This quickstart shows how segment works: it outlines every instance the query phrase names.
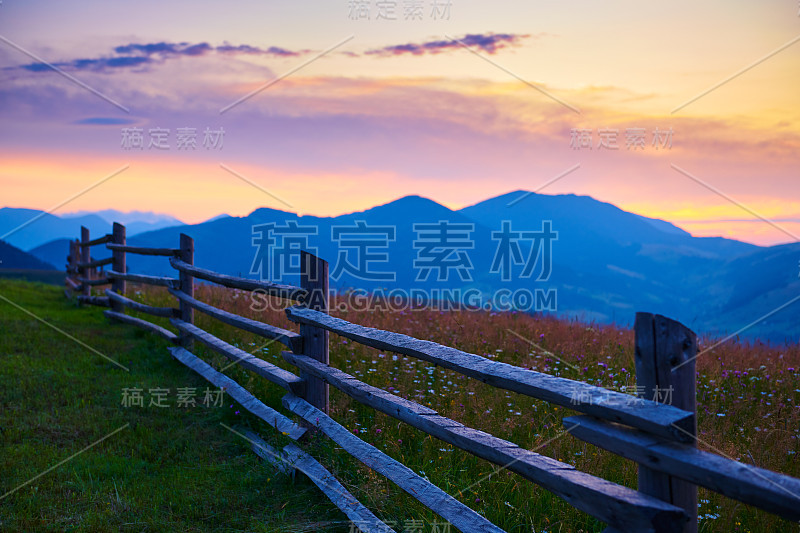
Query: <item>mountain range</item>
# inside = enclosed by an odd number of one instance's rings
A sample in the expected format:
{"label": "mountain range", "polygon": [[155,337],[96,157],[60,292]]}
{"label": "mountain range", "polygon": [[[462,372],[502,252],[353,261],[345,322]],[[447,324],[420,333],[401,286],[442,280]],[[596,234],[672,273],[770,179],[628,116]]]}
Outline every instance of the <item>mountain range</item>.
{"label": "mountain range", "polygon": [[[331,217],[302,216],[270,208],[257,209],[245,217],[221,216],[196,225],[174,225],[136,234],[128,231],[130,245],[176,247],[180,232],[195,238],[195,264],[235,276],[275,278],[264,247],[258,248],[258,228],[271,224],[280,231],[296,226],[294,237],[308,227],[313,234],[294,242],[294,247],[307,247],[329,262],[332,274],[340,260],[354,260],[358,245],[375,245],[369,252],[386,254],[386,261],[372,258],[372,272],[395,272],[395,280],[370,280],[344,272],[330,283],[339,291],[354,287],[370,290],[471,291],[488,298],[501,292],[540,292],[548,297],[544,310],[555,308],[558,315],[630,326],[636,311],[654,312],[675,318],[698,332],[719,335],[745,329],[740,336],[780,342],[800,338],[800,325],[794,318],[793,300],[799,292],[798,264],[800,244],[762,247],[726,238],[698,238],[665,221],[641,216],[586,196],[534,194],[526,191],[514,191],[455,211],[423,197],[409,196],[360,212]],[[49,214],[14,235],[18,243],[30,234],[31,240],[18,245],[43,261],[62,267],[67,253],[68,239],[80,234],[75,226],[58,226],[60,233],[47,235],[47,228],[57,226]],[[436,280],[437,269],[433,267],[427,279],[421,279],[422,259],[437,256],[433,241],[420,238],[436,236],[444,220],[452,228],[470,228],[460,249],[438,255],[445,260],[468,257],[469,267],[446,269],[450,275],[446,280]],[[543,229],[543,221],[549,221],[558,238],[552,241],[552,261],[548,279],[541,279],[543,255],[529,254],[535,241],[529,238]],[[129,271],[155,275],[175,275],[165,258],[128,255]],[[376,241],[376,231],[332,239],[333,227],[354,228],[360,223],[374,231],[376,226],[394,228],[393,241],[383,236]],[[62,224],[89,223],[93,236],[110,232],[109,224],[96,214],[85,213],[76,218],[62,219]],[[491,270],[504,237],[509,280]],[[10,217],[19,220],[24,216],[8,209],[0,209],[0,236]],[[522,276],[528,257],[538,260],[532,277]],[[95,247],[92,256],[102,258],[108,251]],[[281,281],[296,284],[296,277],[289,275]],[[513,236],[527,236],[508,246]]]}
{"label": "mountain range", "polygon": [[[33,209],[15,208],[0,208],[0,239],[25,251],[29,251],[36,247],[60,238],[69,239],[79,238],[81,226],[86,226],[93,235],[109,233],[111,223],[116,221],[126,224],[127,234],[130,236],[171,226],[185,225],[181,221],[168,215],[142,212],[123,213],[115,210],[109,210],[94,212],[79,212],[60,216]],[[61,264],[63,259],[54,264]]]}

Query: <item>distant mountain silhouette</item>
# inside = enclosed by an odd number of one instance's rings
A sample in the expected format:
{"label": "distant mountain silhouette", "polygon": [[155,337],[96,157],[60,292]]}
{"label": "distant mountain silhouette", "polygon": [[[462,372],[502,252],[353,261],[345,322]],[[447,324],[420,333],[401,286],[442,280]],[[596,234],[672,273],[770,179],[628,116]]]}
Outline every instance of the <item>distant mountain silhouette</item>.
{"label": "distant mountain silhouette", "polygon": [[[169,216],[142,212],[124,213],[114,210],[99,211],[95,213],[83,212],[61,216],[47,213],[40,210],[20,208],[0,208],[0,237],[11,231],[5,240],[23,250],[29,251],[41,245],[59,238],[73,239],[80,237],[80,226],[88,227],[93,238],[111,232],[111,222],[119,221],[126,225],[126,229],[129,236],[166,227],[184,225],[181,221]],[[21,229],[16,229],[24,225]]]}
{"label": "distant mountain silhouette", "polygon": [[[69,243],[71,239],[64,238],[48,242],[33,249],[28,252],[31,255],[42,261],[55,265],[60,269],[64,268],[66,264],[69,251]],[[103,259],[111,256],[111,252],[103,246],[95,246],[91,248],[91,259]]]}
{"label": "distant mountain silhouette", "polygon": [[0,241],[0,270],[20,270],[24,269],[37,270],[56,270],[56,267],[51,264],[42,261],[34,256],[23,251],[9,244],[4,241]]}
{"label": "distant mountain silhouette", "polygon": [[[104,219],[96,215],[87,215],[65,219],[39,210],[7,207],[0,209],[0,237],[12,232],[5,237],[6,242],[26,251],[58,238],[80,238],[80,226],[86,226],[92,234],[99,236],[110,232],[110,226]],[[36,221],[31,222],[35,217]]]}
{"label": "distant mountain silhouette", "polygon": [[[330,281],[336,290],[355,288],[369,290],[471,290],[487,296],[502,290],[555,291],[558,315],[631,325],[636,311],[657,312],[681,321],[699,332],[735,332],[800,292],[797,264],[800,246],[762,247],[726,238],[698,238],[665,221],[641,216],[586,196],[537,194],[524,191],[515,191],[454,211],[421,196],[407,196],[367,210],[333,217],[302,216],[271,208],[259,208],[246,217],[216,217],[200,224],[164,228],[129,237],[129,244],[175,248],[181,232],[196,239],[195,264],[234,276],[274,278],[271,264],[259,250],[253,229],[268,224],[312,228],[307,247],[329,261],[332,274],[343,250],[332,238],[333,226],[354,227],[359,223],[395,228],[394,240],[388,243],[389,263],[374,262],[372,271],[397,273],[394,280],[367,280],[346,271]],[[547,220],[558,235],[552,246],[552,272],[547,280],[521,276],[523,264],[512,264],[510,280],[503,280],[498,272],[491,272],[504,221],[513,232],[537,232]],[[469,225],[473,248],[466,251],[471,267],[464,281],[454,269],[446,280],[437,280],[435,270],[425,280],[416,261],[424,251],[419,243],[420,224],[436,225],[441,222]],[[790,319],[795,313],[785,312],[753,326],[742,334],[778,340],[800,337],[800,326]],[[156,275],[174,275],[165,258],[128,255],[128,267],[132,271]],[[49,261],[66,255],[66,241],[36,248],[39,257]],[[531,246],[522,242],[519,252],[526,259]],[[283,282],[298,283],[294,275],[283,276]],[[104,257],[98,248],[93,255]]]}
{"label": "distant mountain silhouette", "polygon": [[100,217],[108,223],[118,222],[125,225],[127,233],[130,236],[167,227],[184,225],[185,223],[170,215],[151,212],[136,211],[124,212],[112,209],[107,209],[94,212],[84,211],[68,214],[61,217],[65,219],[77,216],[95,215]]}

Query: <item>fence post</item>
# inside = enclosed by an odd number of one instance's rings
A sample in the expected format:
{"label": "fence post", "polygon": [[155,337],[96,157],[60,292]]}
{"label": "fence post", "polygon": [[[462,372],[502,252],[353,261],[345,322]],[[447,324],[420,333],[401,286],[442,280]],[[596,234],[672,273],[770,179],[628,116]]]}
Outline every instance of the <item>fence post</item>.
{"label": "fence post", "polygon": [[[640,397],[672,405],[695,414],[695,424],[691,431],[696,437],[696,386],[695,359],[697,352],[696,334],[680,323],[662,316],[648,313],[637,313],[635,320],[635,363],[637,382],[637,391]],[[639,491],[671,503],[684,509],[689,516],[689,520],[684,527],[683,533],[697,533],[698,527],[697,486],[643,466],[639,464]],[[689,444],[696,447],[696,440]]]}
{"label": "fence post", "polygon": [[[310,309],[328,313],[329,285],[329,271],[328,262],[305,251],[301,251],[301,287],[307,291],[308,295],[304,303]],[[329,332],[321,328],[300,324],[299,332],[303,339],[303,354],[325,364],[329,364]],[[306,401],[324,412],[329,414],[329,385],[321,379],[302,373],[301,375],[306,381]]]}
{"label": "fence post", "polygon": [[[112,269],[116,272],[124,274],[126,271],[126,254],[124,251],[112,250]],[[122,245],[126,245],[126,227],[120,223],[114,222],[113,225],[111,242],[115,244]],[[112,290],[119,294],[124,295],[126,291],[126,281],[121,279],[115,278],[112,282]],[[125,314],[125,306],[118,302],[112,300],[111,305],[112,310],[121,313]]]}
{"label": "fence post", "polygon": [[69,282],[68,280],[74,280],[76,277],[77,251],[77,241],[72,239],[69,242],[69,252],[67,257],[66,274],[65,284],[68,292],[68,296],[72,296],[74,292],[73,286]]}
{"label": "fence post", "polygon": [[[88,263],[90,260],[90,247],[84,245],[80,247],[80,262],[84,264]],[[81,230],[81,243],[84,244],[90,242],[90,230],[82,225]],[[85,266],[83,266],[78,269],[79,277],[86,279],[91,279],[90,276],[91,269]],[[91,296],[91,288],[89,285],[85,285],[82,290],[82,294],[85,296]]]}
{"label": "fence post", "polygon": [[[194,240],[186,234],[180,233],[180,259],[187,264],[194,265]],[[193,275],[181,271],[179,275],[180,290],[189,296],[194,297]],[[179,306],[180,310],[180,318],[185,322],[192,324],[194,323],[194,312],[192,307],[180,300]],[[191,335],[182,333],[180,337],[180,346],[190,350],[193,346],[193,341]]]}

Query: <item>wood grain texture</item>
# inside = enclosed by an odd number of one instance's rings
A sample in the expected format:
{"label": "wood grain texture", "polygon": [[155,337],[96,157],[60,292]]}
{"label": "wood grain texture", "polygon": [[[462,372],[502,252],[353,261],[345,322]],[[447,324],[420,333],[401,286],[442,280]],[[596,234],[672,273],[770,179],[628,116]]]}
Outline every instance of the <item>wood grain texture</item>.
{"label": "wood grain texture", "polygon": [[[305,305],[310,309],[323,314],[328,314],[329,288],[329,270],[328,263],[312,254],[302,251],[300,255],[301,267],[301,288],[306,291]],[[303,340],[302,353],[307,356],[326,365],[329,363],[329,332],[325,329],[306,324],[300,324],[299,333]],[[310,404],[326,413],[330,412],[329,387],[326,382],[312,375],[306,375],[300,374],[306,382],[306,389],[305,398]]]}
{"label": "wood grain texture", "polygon": [[80,303],[85,304],[98,306],[105,307],[111,307],[110,299],[106,297],[94,296],[88,296],[80,295],[76,298]]}
{"label": "wood grain texture", "polygon": [[81,283],[81,291],[84,296],[91,296],[91,283],[87,283],[91,277],[91,270],[85,267],[81,267],[80,264],[85,264],[90,262],[90,249],[89,245],[90,241],[90,230],[82,225],[81,230],[81,246],[79,250],[80,256],[80,261],[76,266],[78,269],[79,274],[78,279]]}
{"label": "wood grain texture", "polygon": [[634,429],[600,420],[586,415],[563,418],[563,423],[573,436],[658,471],[705,487],[718,493],[794,521],[800,520],[800,479],[795,478],[722,457],[716,454],[702,451],[693,446],[667,441]]}
{"label": "wood grain texture", "polygon": [[[697,351],[696,336],[693,332],[678,322],[659,315],[641,312],[636,314],[634,327],[635,337],[634,355],[638,392],[641,397],[674,406],[692,413],[696,412],[695,398],[696,394],[695,358]],[[689,521],[684,525],[683,533],[697,533],[698,527],[697,486],[640,464],[638,478],[640,491],[683,508],[689,516]],[[696,446],[696,422],[683,428],[689,444]]]}
{"label": "wood grain texture", "polygon": [[173,357],[199,374],[215,386],[223,388],[228,395],[239,403],[242,407],[263,420],[268,424],[284,434],[295,440],[299,439],[307,430],[259,400],[243,387],[227,376],[219,372],[198,357],[182,347],[172,347],[168,349]]}
{"label": "wood grain texture", "polygon": [[117,302],[130,309],[156,316],[171,318],[177,316],[179,312],[178,308],[166,307],[156,307],[137,302],[119,294],[108,288],[105,293],[112,302]]}
{"label": "wood grain texture", "polygon": [[[194,239],[187,235],[181,232],[180,240],[179,260],[189,265],[193,265],[194,261]],[[189,273],[183,270],[179,272],[179,285],[181,292],[191,298],[194,296],[194,277]],[[194,308],[182,300],[179,303],[179,315],[180,319],[189,324],[193,324],[194,320]],[[193,341],[191,335],[182,334],[180,340],[180,345],[189,350],[193,349]]]}
{"label": "wood grain texture", "polygon": [[[126,272],[127,268],[126,255],[124,251],[112,251],[112,270],[119,272]],[[111,241],[116,244],[123,245],[126,243],[126,226],[115,222],[112,227],[112,235]],[[112,280],[112,285],[111,290],[118,294],[123,295],[126,293],[126,281],[118,278]],[[121,314],[125,314],[125,306],[120,302],[112,301],[112,310]]]}
{"label": "wood grain texture", "polygon": [[155,324],[142,319],[108,310],[104,311],[104,315],[109,318],[127,324],[136,326],[156,334],[172,342],[177,342],[178,336],[172,332]]}
{"label": "wood grain texture", "polygon": [[429,341],[417,339],[406,335],[362,326],[315,311],[300,307],[291,307],[286,310],[288,318],[296,323],[316,325],[329,331],[371,347],[410,356],[442,366],[494,386],[530,396],[577,411],[613,421],[627,424],[670,439],[684,442],[692,439],[679,429],[689,430],[694,427],[694,414],[666,405],[583,383],[498,362]]}
{"label": "wood grain texture", "polygon": [[294,475],[295,469],[292,467],[283,451],[276,448],[266,443],[260,436],[249,430],[241,428],[239,431],[250,441],[253,452],[265,461],[273,466],[278,471],[288,475]]}
{"label": "wood grain texture", "polygon": [[242,290],[251,291],[260,290],[270,295],[297,301],[301,300],[305,295],[305,291],[298,287],[236,277],[222,274],[191,265],[174,257],[170,259],[170,263],[175,269],[190,274],[194,277],[219,284],[230,288],[234,288]]}
{"label": "wood grain texture", "polygon": [[187,295],[180,291],[171,288],[169,292],[181,301],[197,310],[214,318],[222,322],[269,339],[279,342],[288,348],[294,350],[300,350],[302,346],[302,339],[300,335],[294,332],[237,315],[212,306]]}
{"label": "wood grain texture", "polygon": [[110,279],[119,279],[135,283],[139,283],[158,286],[162,286],[170,288],[177,288],[179,285],[179,280],[175,278],[154,276],[128,273],[121,273],[113,270],[106,272],[106,276]]}
{"label": "wood grain texture", "polygon": [[356,499],[341,483],[316,460],[298,447],[290,443],[283,448],[289,462],[297,469],[304,473],[350,520],[359,530],[365,533],[390,533],[394,531],[379,519]]}
{"label": "wood grain texture", "polygon": [[288,410],[300,416],[339,445],[348,453],[372,469],[388,478],[417,500],[462,531],[499,533],[504,531],[483,517],[407,467],[356,436],[346,428],[337,423],[326,414],[301,398],[288,394],[282,398],[282,405]]}
{"label": "wood grain texture", "polygon": [[619,529],[626,531],[679,532],[688,516],[680,508],[628,488],[576,470],[572,466],[522,448],[511,442],[503,440],[481,431],[466,427],[455,421],[439,415],[436,411],[364,383],[338,369],[334,369],[303,355],[281,352],[285,359],[306,372],[317,376],[357,400],[455,446],[517,473],[559,496],[575,507]]}
{"label": "wood grain texture", "polygon": [[113,260],[110,256],[109,258],[100,259],[96,260],[91,260],[86,263],[79,263],[77,267],[85,269],[94,268],[111,264]]}
{"label": "wood grain texture", "polygon": [[87,247],[91,247],[97,245],[104,244],[111,241],[112,236],[109,233],[103,236],[93,240],[88,240],[85,242],[79,242],[79,246],[83,248]]}
{"label": "wood grain texture", "polygon": [[106,244],[106,248],[110,250],[140,255],[153,256],[163,256],[170,257],[178,255],[182,252],[178,249],[142,247],[124,245],[122,244],[111,243]]}
{"label": "wood grain texture", "polygon": [[185,322],[179,319],[171,319],[171,323],[182,332],[188,334],[205,345],[243,367],[295,394],[303,394],[305,387],[305,383],[300,377],[292,373],[229,344],[196,326]]}
{"label": "wood grain texture", "polygon": [[106,278],[92,279],[82,277],[77,279],[82,285],[84,287],[89,288],[87,287],[106,285],[111,284],[110,280]]}

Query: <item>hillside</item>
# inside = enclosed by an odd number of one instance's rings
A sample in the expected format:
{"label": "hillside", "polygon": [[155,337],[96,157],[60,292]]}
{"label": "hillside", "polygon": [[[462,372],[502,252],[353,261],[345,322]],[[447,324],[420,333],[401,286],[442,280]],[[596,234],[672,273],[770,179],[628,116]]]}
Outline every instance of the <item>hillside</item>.
{"label": "hillside", "polygon": [[25,269],[36,270],[56,270],[55,266],[17,248],[1,240],[0,241],[0,270],[21,270]]}

